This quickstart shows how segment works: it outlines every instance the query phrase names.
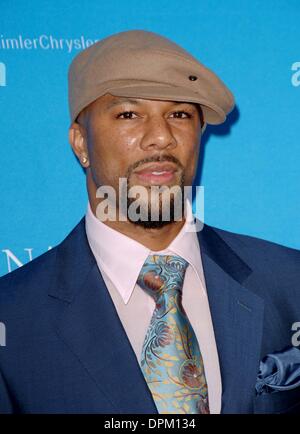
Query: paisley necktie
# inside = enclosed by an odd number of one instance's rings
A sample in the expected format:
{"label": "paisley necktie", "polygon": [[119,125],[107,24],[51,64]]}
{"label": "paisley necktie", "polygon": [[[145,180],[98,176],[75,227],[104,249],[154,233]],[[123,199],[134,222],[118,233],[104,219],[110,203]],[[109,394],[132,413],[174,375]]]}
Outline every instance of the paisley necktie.
{"label": "paisley necktie", "polygon": [[195,334],[182,306],[182,289],[185,273],[188,264],[181,256],[161,255],[150,255],[145,262],[139,275],[137,282],[141,288],[154,298],[156,305],[145,339],[142,350],[141,367],[145,378],[154,400],[159,413],[170,414],[186,414],[209,413],[207,386],[205,376],[203,361]]}

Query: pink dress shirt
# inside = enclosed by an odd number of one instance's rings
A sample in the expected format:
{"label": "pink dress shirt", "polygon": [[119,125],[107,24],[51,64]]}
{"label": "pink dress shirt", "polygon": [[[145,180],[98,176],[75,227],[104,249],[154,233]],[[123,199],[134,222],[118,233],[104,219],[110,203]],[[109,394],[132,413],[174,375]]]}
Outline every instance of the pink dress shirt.
{"label": "pink dress shirt", "polygon": [[155,307],[154,300],[136,284],[139,273],[145,261],[149,254],[173,254],[181,256],[189,263],[185,276],[182,295],[182,303],[197,337],[203,359],[208,389],[210,411],[213,415],[220,413],[222,388],[220,370],[217,350],[204,277],[198,239],[196,232],[187,230],[192,214],[191,205],[187,203],[187,219],[181,230],[165,250],[157,251],[152,251],[143,245],[127,236],[111,228],[101,221],[94,215],[88,202],[86,217],[86,230],[88,241],[115,307],[139,363],[144,339]]}

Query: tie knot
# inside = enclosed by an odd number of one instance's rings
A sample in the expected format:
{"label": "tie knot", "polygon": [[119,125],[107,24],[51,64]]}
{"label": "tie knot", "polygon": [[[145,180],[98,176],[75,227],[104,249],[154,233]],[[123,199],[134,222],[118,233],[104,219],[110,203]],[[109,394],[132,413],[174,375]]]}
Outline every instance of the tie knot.
{"label": "tie knot", "polygon": [[149,255],[144,264],[139,275],[137,282],[141,288],[142,288],[156,300],[158,299],[161,294],[171,289],[174,290],[181,291],[183,284],[185,272],[189,263],[179,256],[167,255]]}

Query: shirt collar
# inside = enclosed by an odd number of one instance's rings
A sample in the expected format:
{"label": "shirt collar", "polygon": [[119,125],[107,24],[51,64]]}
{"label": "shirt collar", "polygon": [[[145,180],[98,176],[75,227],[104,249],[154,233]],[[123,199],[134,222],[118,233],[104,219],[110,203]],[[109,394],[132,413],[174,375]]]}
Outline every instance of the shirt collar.
{"label": "shirt collar", "polygon": [[103,223],[94,215],[88,202],[85,221],[86,231],[89,244],[94,255],[99,268],[105,272],[116,288],[123,300],[126,305],[131,296],[141,269],[149,254],[172,254],[179,255],[189,263],[193,268],[202,282],[203,289],[205,288],[201,257],[197,235],[195,231],[188,229],[193,221],[192,207],[187,199],[187,207],[186,222],[177,235],[165,250],[157,251],[152,251],[140,243]]}

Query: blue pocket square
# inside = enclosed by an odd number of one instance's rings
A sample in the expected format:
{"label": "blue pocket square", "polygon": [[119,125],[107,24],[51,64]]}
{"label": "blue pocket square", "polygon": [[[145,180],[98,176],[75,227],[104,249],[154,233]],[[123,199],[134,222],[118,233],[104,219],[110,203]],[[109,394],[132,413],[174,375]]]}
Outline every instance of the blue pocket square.
{"label": "blue pocket square", "polygon": [[288,347],[287,349],[268,354],[260,363],[259,373],[257,379],[256,387],[257,396],[266,393],[270,393],[297,388],[300,384],[300,349],[293,347]]}

